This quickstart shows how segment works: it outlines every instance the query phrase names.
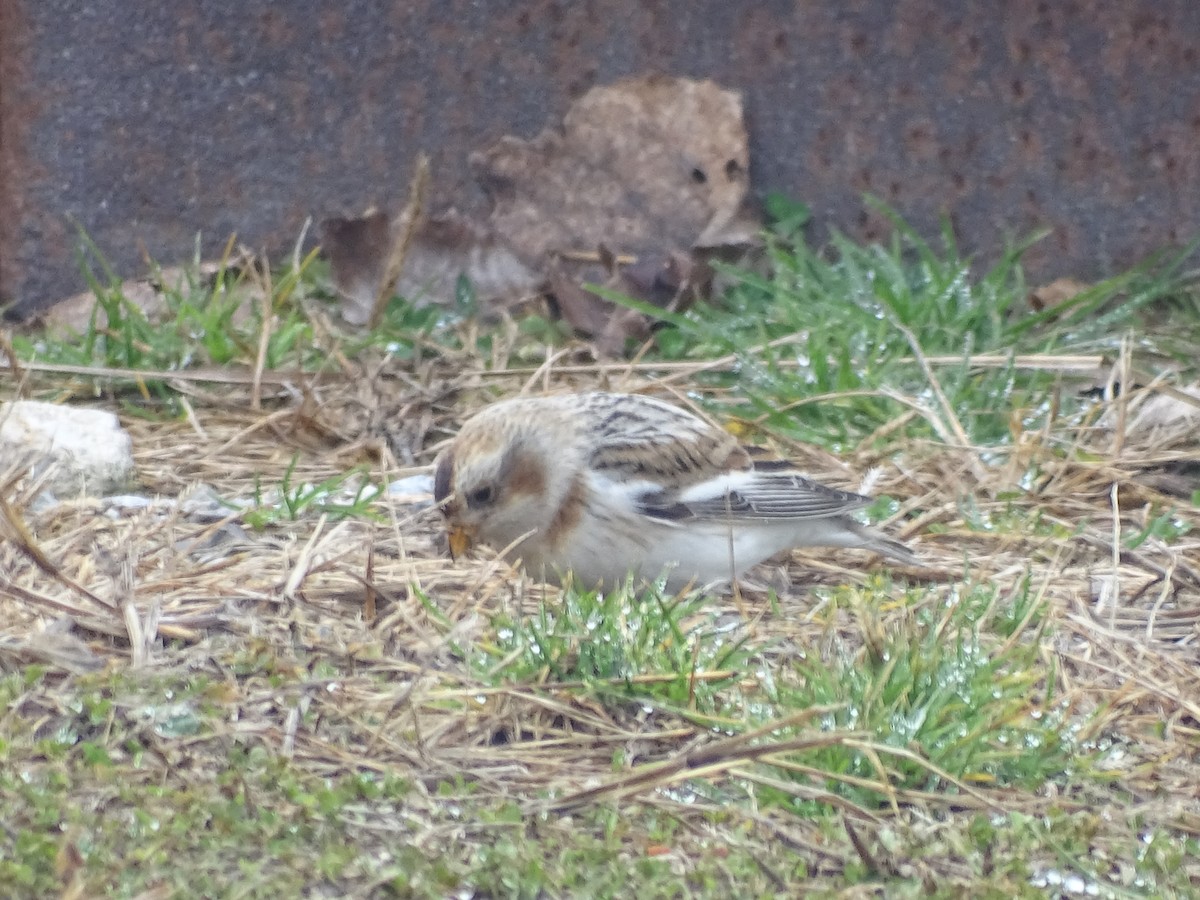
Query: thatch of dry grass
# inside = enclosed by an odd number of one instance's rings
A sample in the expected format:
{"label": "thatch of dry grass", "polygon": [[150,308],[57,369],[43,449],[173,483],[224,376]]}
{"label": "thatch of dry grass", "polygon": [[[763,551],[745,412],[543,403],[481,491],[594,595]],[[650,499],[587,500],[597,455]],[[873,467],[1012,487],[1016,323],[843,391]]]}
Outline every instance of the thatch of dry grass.
{"label": "thatch of dry grass", "polygon": [[[115,673],[183,684],[203,676],[219,710],[195,733],[177,736],[142,721],[136,702],[114,694],[116,731],[138,734],[149,752],[135,764],[116,746],[108,753],[132,782],[206,779],[225,769],[231,746],[258,747],[303,773],[326,779],[357,772],[396,776],[418,787],[390,817],[364,803],[350,830],[361,854],[408,842],[430,856],[471,857],[463,846],[488,844],[490,825],[447,819],[439,790],[470,784],[469,796],[513,805],[533,828],[594,828],[578,815],[605,808],[651,810],[682,825],[662,847],[630,825],[630,853],[688,870],[688,857],[728,845],[758,856],[768,889],[795,889],[777,854],[801,860],[809,877],[889,879],[958,891],[982,878],[1021,887],[965,856],[950,835],[975,815],[1092,816],[1096,823],[1091,848],[1118,869],[1130,835],[1165,829],[1184,838],[1200,838],[1200,665],[1200,510],[1162,491],[1162,474],[1198,459],[1195,428],[1127,430],[1129,397],[1112,425],[1049,419],[1039,432],[1017,432],[1007,450],[971,447],[948,409],[921,403],[923,414],[939,416],[940,442],[869,442],[842,457],[776,440],[818,476],[852,488],[868,469],[880,468],[873,491],[900,499],[893,523],[929,564],[928,570],[893,571],[896,597],[905,583],[929,589],[922,604],[935,610],[962,583],[995,585],[1001,598],[1027,582],[1044,622],[1034,638],[1043,661],[1036,691],[1054,696],[1080,748],[1119,747],[1102,758],[1107,782],[1081,775],[1031,790],[943,773],[916,747],[887,746],[868,733],[821,728],[824,709],[810,708],[754,728],[717,729],[718,710],[672,710],[638,698],[636,687],[675,676],[653,671],[614,679],[607,693],[592,680],[556,681],[549,670],[522,682],[488,677],[470,648],[494,644],[497,617],[532,617],[558,595],[488,556],[453,563],[444,555],[438,519],[420,497],[381,498],[371,505],[379,517],[331,515],[314,506],[254,531],[239,510],[180,503],[206,486],[223,498],[269,497],[293,462],[292,483],[320,483],[364,462],[379,482],[419,472],[458,423],[485,402],[513,391],[594,387],[651,391],[686,402],[680,391],[701,366],[571,367],[559,357],[529,372],[495,375],[448,355],[404,372],[357,362],[320,375],[175,382],[187,413],[174,419],[122,416],[136,447],[140,492],[157,501],[140,508],[87,499],[39,507],[38,486],[13,469],[0,475],[0,667],[41,673],[6,711],[44,737],[78,724],[78,685]],[[689,673],[748,704],[762,695],[764,674],[805,653],[863,654],[914,616],[902,602],[865,611],[829,601],[839,584],[877,590],[876,563],[862,556],[799,554],[708,600],[704,611],[759,649],[745,671]],[[854,746],[878,764],[864,785],[886,799],[875,806],[847,796],[831,773],[805,768],[797,753],[828,745]],[[833,816],[808,818],[746,800],[765,789],[827,808]],[[24,390],[78,395],[82,383],[60,373],[27,372]],[[67,886],[111,884],[113,861],[91,870],[81,861],[64,869]],[[931,789],[897,785],[891,775],[900,758],[929,772]],[[1170,539],[1153,530],[1129,547],[1163,509],[1175,510]],[[10,749],[7,764],[38,769],[36,749]],[[110,789],[80,783],[76,799],[86,806]],[[1180,884],[1198,884],[1200,867],[1184,858]],[[1061,866],[1061,856],[1036,843],[1024,852]],[[380,885],[366,876],[343,884],[366,894]],[[470,809],[468,794],[452,789],[453,802]],[[65,847],[82,839],[74,830],[58,839]]]}

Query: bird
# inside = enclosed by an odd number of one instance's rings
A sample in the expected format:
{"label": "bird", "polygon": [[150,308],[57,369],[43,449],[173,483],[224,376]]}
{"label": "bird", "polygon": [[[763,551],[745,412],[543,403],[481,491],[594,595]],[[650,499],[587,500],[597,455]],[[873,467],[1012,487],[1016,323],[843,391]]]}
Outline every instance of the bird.
{"label": "bird", "polygon": [[452,558],[460,557],[476,544],[486,544],[544,581],[562,583],[569,574],[575,584],[591,588],[619,588],[631,574],[640,583],[664,578],[667,591],[732,582],[758,563],[796,547],[820,546],[869,550],[911,567],[925,564],[903,544],[859,523],[850,513],[873,502],[869,497],[823,485],[761,448],[744,446],[732,433],[676,405],[643,394],[596,392],[513,398],[492,403],[468,419],[434,460],[434,499],[445,520]]}

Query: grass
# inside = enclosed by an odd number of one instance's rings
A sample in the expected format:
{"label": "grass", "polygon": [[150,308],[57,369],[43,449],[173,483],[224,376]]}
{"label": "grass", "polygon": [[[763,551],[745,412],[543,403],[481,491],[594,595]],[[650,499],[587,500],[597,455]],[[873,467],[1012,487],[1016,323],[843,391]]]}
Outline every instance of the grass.
{"label": "grass", "polygon": [[520,683],[543,681],[580,682],[603,695],[630,696],[683,710],[712,711],[721,687],[729,684],[750,659],[745,637],[735,623],[724,623],[707,608],[711,599],[702,594],[664,595],[661,586],[638,592],[629,582],[620,589],[602,593],[569,587],[551,602],[540,604],[534,616],[501,614],[491,621],[498,642],[486,647],[476,663],[482,676],[499,682]]}
{"label": "grass", "polygon": [[379,518],[372,505],[382,489],[370,480],[369,474],[364,467],[334,475],[317,483],[293,484],[298,457],[294,456],[283,474],[278,487],[264,490],[257,481],[250,504],[226,501],[228,508],[240,510],[242,520],[253,528],[261,530],[281,520],[295,521],[308,513],[318,513],[334,520],[356,517]]}
{"label": "grass", "polygon": [[[981,445],[1009,439],[1012,410],[1037,410],[1046,404],[1055,382],[1053,372],[1018,367],[1012,359],[1022,354],[1115,352],[1121,336],[1136,325],[1139,312],[1165,299],[1186,295],[1184,267],[1194,247],[1091,286],[1060,307],[1038,313],[1029,308],[1020,257],[1031,241],[1009,248],[983,276],[973,277],[949,230],[942,234],[944,249],[937,251],[884,207],[896,227],[891,245],[861,245],[835,234],[828,248],[810,248],[786,218],[767,239],[767,273],[736,269],[723,270],[732,284],[718,310],[704,309],[667,317],[672,327],[658,333],[658,349],[669,359],[736,358],[735,372],[712,379],[718,385],[737,384],[737,413],[757,426],[811,443],[841,448],[864,439],[912,408],[920,412],[905,431],[913,436],[945,437],[930,426],[931,419],[953,409],[967,437]],[[992,353],[1007,357],[1010,364],[981,370],[970,358]],[[937,358],[936,376],[941,402],[919,358]],[[609,294],[614,300],[641,308],[640,304]]]}
{"label": "grass", "polygon": [[[239,735],[205,694],[229,689],[105,677],[77,685],[87,707],[56,722],[52,736],[4,744],[1,806],[14,841],[0,865],[7,896],[48,896],[78,875],[90,894],[129,898],[154,889],[173,895],[268,897],[333,892],[429,897],[479,890],[505,896],[535,896],[548,881],[567,889],[615,896],[635,884],[649,896],[670,897],[678,891],[677,865],[667,853],[704,844],[669,816],[646,812],[630,820],[604,808],[574,819],[528,818],[517,803],[459,780],[427,785],[367,770],[323,776],[280,756],[253,734]],[[716,890],[748,875],[760,885],[757,896],[767,896],[770,884],[750,853],[726,851],[694,867],[687,880]],[[176,707],[194,702],[185,732],[163,727],[147,709]],[[168,768],[153,759],[159,748],[186,738],[191,753]],[[3,685],[10,703],[36,685],[10,677]],[[254,691],[252,679],[235,689],[239,699]],[[126,704],[131,693],[148,706]],[[79,805],[80,790],[86,790],[88,803]]]}
{"label": "grass", "polygon": [[[1063,728],[1066,711],[1054,693],[1054,682],[1041,667],[1039,628],[1025,634],[1040,614],[1026,581],[1012,596],[986,585],[967,586],[948,595],[917,591],[892,602],[903,604],[903,614],[885,622],[873,607],[877,597],[894,593],[880,587],[839,591],[834,603],[848,605],[862,630],[863,645],[852,653],[843,648],[829,655],[804,655],[795,665],[796,683],[778,687],[774,703],[783,710],[825,706],[832,710],[821,724],[824,729],[861,730],[885,747],[921,747],[920,761],[901,757],[892,761],[892,786],[916,790],[949,790],[958,782],[1035,789],[1089,765],[1088,755],[1071,746]],[[877,773],[878,761],[860,751],[833,746],[813,758],[813,767],[841,778],[849,775],[868,783]],[[846,791],[859,803],[880,803],[883,798],[874,789]]]}
{"label": "grass", "polygon": [[[313,252],[274,273],[253,260],[232,260],[229,245],[214,271],[199,275],[198,265],[184,271],[182,279],[167,278],[157,266],[149,279],[158,286],[162,309],[151,314],[126,296],[126,285],[84,235],[84,246],[90,251],[84,273],[96,303],[82,333],[69,327],[11,336],[15,352],[28,363],[114,370],[103,382],[131,411],[151,404],[159,414],[181,414],[177,391],[167,385],[173,375],[199,369],[241,366],[262,371],[327,372],[338,359],[380,350],[401,364],[417,364],[428,351],[441,352],[458,346],[459,334],[447,324],[459,321],[438,308],[398,303],[390,307],[380,328],[363,335],[334,333],[324,312],[334,297],[328,282],[327,266]],[[473,309],[473,301],[465,294],[460,299],[464,309]],[[481,348],[489,340],[480,336]]]}
{"label": "grass", "polygon": [[255,358],[264,323],[269,317],[271,328],[263,357],[267,367],[278,368],[296,360],[311,363],[304,355],[313,338],[313,331],[297,296],[315,259],[315,253],[274,277],[253,267],[233,265],[228,247],[215,272],[205,279],[190,270],[178,284],[164,278],[157,267],[150,278],[161,285],[164,313],[152,321],[143,308],[126,298],[124,284],[85,235],[84,245],[94,263],[83,270],[96,302],[85,331],[58,336],[17,337],[15,348],[45,361],[155,371],[175,371],[198,365],[225,365]]}
{"label": "grass", "polygon": [[[35,504],[29,485],[4,475],[6,533],[29,538],[0,543],[0,822],[0,882],[11,896],[750,896],[1026,896],[1093,891],[1100,896],[1191,895],[1199,889],[1194,635],[1200,616],[1200,510],[1193,495],[1161,493],[1142,476],[1194,457],[1194,438],[1107,430],[1069,375],[1040,361],[1059,354],[1108,354],[1115,376],[1130,345],[1138,367],[1179,386],[1191,376],[1162,362],[1200,335],[1195,294],[1183,275],[1187,254],[1165,257],[1096,285],[1049,315],[1029,311],[1018,246],[977,277],[947,232],[936,249],[899,222],[891,245],[807,247],[804,208],[777,200],[764,266],[723,272],[731,286],[719,306],[669,316],[635,366],[557,367],[555,354],[570,352],[557,325],[535,317],[483,326],[467,283],[451,310],[394,303],[377,331],[344,335],[330,322],[326,273],[311,257],[274,273],[230,263],[165,291],[161,316],[144,316],[100,261],[92,270],[98,308],[83,336],[13,335],[25,372],[25,395],[115,401],[134,440],[143,490],[173,502],[197,482],[211,485],[244,533],[170,504],[135,513]],[[865,572],[852,554],[799,557],[757,574],[736,593],[671,595],[630,585],[605,593],[537,585],[489,559],[450,563],[439,549],[437,516],[378,487],[424,464],[470,410],[528,384],[686,392],[750,439],[767,440],[833,481],[874,473],[872,517],[913,535],[933,574]],[[113,370],[87,380],[54,364]],[[227,373],[217,390],[205,386],[209,366]]]}

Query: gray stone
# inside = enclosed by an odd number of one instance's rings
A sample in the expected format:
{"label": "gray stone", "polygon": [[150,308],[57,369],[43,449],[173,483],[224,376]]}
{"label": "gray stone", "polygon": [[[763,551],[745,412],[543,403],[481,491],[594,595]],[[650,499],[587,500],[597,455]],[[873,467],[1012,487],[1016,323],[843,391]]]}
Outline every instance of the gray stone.
{"label": "gray stone", "polygon": [[28,466],[31,476],[44,480],[40,485],[60,498],[79,496],[101,496],[129,488],[134,474],[131,438],[121,426],[116,416],[106,411],[73,407],[35,401],[16,401],[0,404],[0,465],[5,469],[14,464]]}

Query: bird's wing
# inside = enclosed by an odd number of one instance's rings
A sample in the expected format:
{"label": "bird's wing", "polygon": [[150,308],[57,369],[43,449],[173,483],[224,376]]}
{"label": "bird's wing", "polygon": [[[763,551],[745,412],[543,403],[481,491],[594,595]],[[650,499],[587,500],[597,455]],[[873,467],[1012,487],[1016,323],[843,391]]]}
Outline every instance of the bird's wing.
{"label": "bird's wing", "polygon": [[692,487],[684,491],[664,491],[647,493],[640,500],[642,512],[655,518],[677,520],[796,520],[825,518],[843,514],[871,503],[868,497],[832,488],[811,480],[794,471],[760,471],[729,473]]}
{"label": "bird's wing", "polygon": [[663,520],[768,520],[825,518],[865,506],[870,498],[824,486],[801,475],[787,461],[758,459],[729,433],[680,408],[647,397],[593,393],[585,398],[590,448],[589,465],[597,474],[631,488],[641,513]]}

